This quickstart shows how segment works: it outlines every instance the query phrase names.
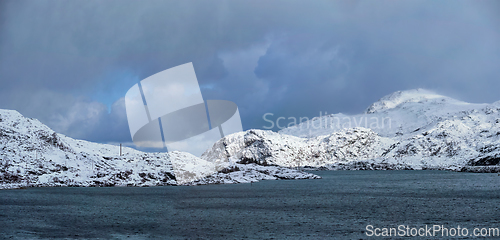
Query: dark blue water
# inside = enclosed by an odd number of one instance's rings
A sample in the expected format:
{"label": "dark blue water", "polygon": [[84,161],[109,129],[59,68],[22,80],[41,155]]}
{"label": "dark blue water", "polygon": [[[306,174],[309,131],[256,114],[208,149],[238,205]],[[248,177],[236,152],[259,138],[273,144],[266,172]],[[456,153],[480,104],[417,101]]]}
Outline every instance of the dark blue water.
{"label": "dark blue water", "polygon": [[500,227],[500,177],[496,174],[462,173],[439,171],[323,171],[315,173],[324,177],[319,180],[296,180],[264,181],[252,184],[195,186],[191,187],[109,188],[37,188],[0,191],[0,233],[2,238],[27,239],[79,238],[84,239],[149,239],[302,239],[371,239],[365,235],[365,227],[369,224],[379,227],[395,227],[402,224],[417,227],[438,224],[453,227]]}

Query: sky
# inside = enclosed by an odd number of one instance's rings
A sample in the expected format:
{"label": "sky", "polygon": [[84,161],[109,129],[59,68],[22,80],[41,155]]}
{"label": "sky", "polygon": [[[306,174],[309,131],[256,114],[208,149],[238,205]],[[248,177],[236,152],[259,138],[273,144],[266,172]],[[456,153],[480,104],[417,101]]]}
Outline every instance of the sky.
{"label": "sky", "polygon": [[445,1],[279,1],[189,1],[115,1],[48,1],[0,0],[0,109],[15,109],[27,117],[36,118],[56,131],[74,138],[104,143],[130,143],[131,139],[126,116],[124,97],[128,89],[141,80],[163,70],[189,62],[193,63],[204,99],[216,99],[234,101],[238,106],[244,130],[254,128],[261,129],[269,124],[262,117],[267,113],[273,113],[271,120],[280,117],[314,117],[321,113],[360,113],[380,98],[395,91],[424,88],[468,102],[489,103],[500,100],[500,1],[469,1],[451,0]]}

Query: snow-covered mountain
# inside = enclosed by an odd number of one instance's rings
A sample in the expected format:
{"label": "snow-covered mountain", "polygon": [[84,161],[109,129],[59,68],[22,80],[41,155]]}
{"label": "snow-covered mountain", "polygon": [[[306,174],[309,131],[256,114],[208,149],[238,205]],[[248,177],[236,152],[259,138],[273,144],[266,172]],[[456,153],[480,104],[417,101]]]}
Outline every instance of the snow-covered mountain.
{"label": "snow-covered mountain", "polygon": [[29,119],[12,110],[0,110],[0,188],[35,186],[142,186],[250,182],[266,179],[302,179],[320,178],[315,175],[298,171],[291,168],[336,169],[443,169],[482,172],[500,172],[500,101],[490,104],[473,104],[464,102],[421,89],[393,93],[372,104],[364,113],[356,115],[333,114],[316,118],[278,132],[259,130],[250,130],[226,136],[217,142],[199,158],[184,152],[158,153],[146,153],[125,147],[120,157],[118,146],[94,143],[70,138],[56,133],[35,119]]}
{"label": "snow-covered mountain", "polygon": [[319,117],[292,127],[284,129],[278,133],[269,131],[253,130],[228,136],[218,142],[201,157],[205,159],[219,159],[236,158],[243,162],[251,162],[292,167],[296,166],[333,169],[444,169],[470,171],[498,171],[500,158],[500,101],[492,104],[473,104],[464,102],[421,89],[397,92],[382,98],[370,106],[364,113],[356,115],[333,114]]}
{"label": "snow-covered mountain", "polygon": [[0,110],[0,188],[13,188],[31,186],[145,186],[193,184],[251,182],[266,179],[293,179],[320,178],[315,175],[277,166],[259,166],[255,164],[240,165],[234,161],[209,161],[198,158],[188,153],[181,152],[161,153],[146,153],[129,148],[123,147],[121,157],[119,146],[94,143],[86,141],[73,139],[56,133],[36,119],[26,118],[16,111],[10,110]]}

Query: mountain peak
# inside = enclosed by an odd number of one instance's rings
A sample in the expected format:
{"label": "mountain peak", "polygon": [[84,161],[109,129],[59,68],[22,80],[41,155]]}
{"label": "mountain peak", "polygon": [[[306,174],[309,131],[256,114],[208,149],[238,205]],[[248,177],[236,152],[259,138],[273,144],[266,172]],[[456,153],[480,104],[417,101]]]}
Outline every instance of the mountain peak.
{"label": "mountain peak", "polygon": [[451,99],[451,98],[441,95],[429,90],[419,88],[415,89],[403,91],[398,91],[385,96],[380,99],[369,107],[367,109],[365,112],[369,114],[372,113],[378,112],[383,110],[390,109],[394,108],[401,104],[405,103],[414,102],[421,102],[434,99]]}
{"label": "mountain peak", "polygon": [[[22,116],[18,111],[14,110],[0,109],[0,119],[13,118],[21,118]],[[1,123],[1,119],[0,121]]]}

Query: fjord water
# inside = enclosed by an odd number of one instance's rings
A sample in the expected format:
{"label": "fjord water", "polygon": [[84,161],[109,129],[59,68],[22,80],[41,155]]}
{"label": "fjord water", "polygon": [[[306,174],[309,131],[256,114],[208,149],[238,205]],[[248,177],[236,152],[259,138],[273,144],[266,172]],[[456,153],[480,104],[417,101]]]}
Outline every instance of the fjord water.
{"label": "fjord water", "polygon": [[0,191],[0,233],[2,238],[26,239],[80,238],[123,239],[145,239],[149,238],[166,239],[282,239],[370,239],[365,234],[365,228],[368,224],[378,227],[396,227],[403,224],[412,227],[437,224],[452,227],[500,227],[500,176],[493,174],[464,173],[443,171],[319,171],[314,173],[324,177],[318,180],[293,180],[263,181],[251,184],[152,187],[146,188],[126,187],[104,188],[35,188]]}

